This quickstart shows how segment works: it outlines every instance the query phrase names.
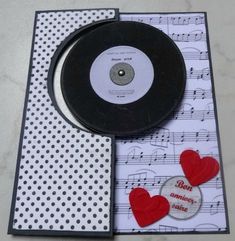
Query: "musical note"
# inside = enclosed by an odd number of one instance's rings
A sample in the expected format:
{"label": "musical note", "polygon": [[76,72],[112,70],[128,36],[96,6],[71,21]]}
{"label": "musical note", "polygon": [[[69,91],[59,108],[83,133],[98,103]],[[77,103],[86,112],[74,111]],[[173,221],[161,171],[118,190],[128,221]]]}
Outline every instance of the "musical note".
{"label": "musical note", "polygon": [[155,16],[147,17],[149,16],[135,17],[129,17],[128,15],[125,15],[121,16],[121,18],[126,21],[132,21],[143,22],[147,24],[154,25],[167,25],[168,23],[172,25],[191,25],[189,24],[200,25],[205,23],[205,21],[204,16],[190,16],[192,17],[178,16],[171,17],[165,16]]}
{"label": "musical note", "polygon": [[213,215],[218,213],[219,212],[220,202],[221,201],[217,201],[216,203],[211,204],[210,209],[210,214]]}
{"label": "musical note", "polygon": [[167,18],[162,16],[158,16],[160,17],[151,17],[150,16],[149,21],[146,22],[152,25],[163,25],[167,24]]}
{"label": "musical note", "polygon": [[198,25],[200,24],[204,24],[204,17],[202,16],[184,17],[186,16],[180,16],[176,17],[171,17],[170,19],[170,23],[173,25],[185,25],[194,24]]}
{"label": "musical note", "polygon": [[208,60],[208,51],[201,51],[200,49],[191,47],[186,47],[182,49],[182,54],[185,60]]}
{"label": "musical note", "polygon": [[221,177],[216,177],[216,189],[218,189],[222,188],[222,182]]}
{"label": "musical note", "polygon": [[131,147],[131,149],[127,156],[127,158],[125,164],[129,164],[127,163],[132,162],[134,161],[137,162],[141,162],[141,160],[143,157],[143,151],[141,151],[141,148],[137,146],[133,146],[135,147]]}
{"label": "musical note", "polygon": [[183,51],[182,53],[185,60],[208,60],[208,53],[207,51],[193,52],[185,52]]}
{"label": "musical note", "polygon": [[212,200],[212,201],[210,205],[210,215],[214,215],[220,213],[224,208],[223,198],[222,195],[219,195],[215,196]]}
{"label": "musical note", "polygon": [[194,42],[201,41],[206,41],[206,34],[203,32],[196,32],[192,33],[175,33],[169,34],[169,37],[176,42],[192,42],[196,41]]}
{"label": "musical note", "polygon": [[169,118],[169,119],[182,120],[198,120],[202,121],[214,119],[214,110],[195,110],[192,106],[190,110],[186,110],[182,109],[179,111],[173,113]]}
{"label": "musical note", "polygon": [[197,88],[193,90],[186,90],[184,96],[185,99],[200,100],[200,101],[206,99],[212,99],[212,94],[211,90],[206,89],[206,90],[201,88]]}
{"label": "musical note", "polygon": [[192,67],[188,70],[187,71],[187,77],[188,79],[205,80],[209,80],[210,78],[210,73],[209,68],[204,68],[200,70],[197,70]]}
{"label": "musical note", "polygon": [[[140,172],[142,173],[130,174],[129,173],[128,178],[125,182],[125,187],[126,193],[128,193],[132,190],[131,189],[141,186],[143,187],[146,186],[147,182],[146,184],[147,176],[147,172]],[[119,183],[121,183],[120,179],[118,182]]]}
{"label": "musical note", "polygon": [[154,146],[164,147],[168,147],[168,144],[170,140],[170,133],[168,129],[162,128],[163,129],[159,129],[155,131],[155,133],[150,136],[150,144]]}
{"label": "musical note", "polygon": [[[160,148],[159,148],[155,150],[154,150],[152,154],[151,155],[149,164],[148,162],[149,167],[151,165],[158,164],[162,163],[163,165],[166,161],[167,154],[165,152],[164,154],[164,149]],[[170,161],[175,162],[174,157],[172,154],[173,159],[167,161]]]}
{"label": "musical note", "polygon": [[196,16],[198,17],[194,17],[195,22],[193,22],[197,25],[204,24],[205,22],[205,18],[202,16]]}

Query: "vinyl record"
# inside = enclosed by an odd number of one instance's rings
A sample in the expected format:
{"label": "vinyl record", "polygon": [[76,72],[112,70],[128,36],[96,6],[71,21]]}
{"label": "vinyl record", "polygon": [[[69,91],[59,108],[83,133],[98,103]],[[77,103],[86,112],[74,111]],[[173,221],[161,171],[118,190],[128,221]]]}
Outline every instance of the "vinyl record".
{"label": "vinyl record", "polygon": [[61,75],[61,87],[64,98],[71,112],[83,125],[92,130],[100,133],[113,134],[117,136],[126,136],[142,132],[150,128],[155,127],[169,116],[180,102],[184,92],[186,80],[186,74],[184,61],[181,52],[173,41],[165,34],[161,31],[153,27],[143,23],[124,21],[119,21],[100,26],[81,37],[78,41],[71,49],[64,62]]}

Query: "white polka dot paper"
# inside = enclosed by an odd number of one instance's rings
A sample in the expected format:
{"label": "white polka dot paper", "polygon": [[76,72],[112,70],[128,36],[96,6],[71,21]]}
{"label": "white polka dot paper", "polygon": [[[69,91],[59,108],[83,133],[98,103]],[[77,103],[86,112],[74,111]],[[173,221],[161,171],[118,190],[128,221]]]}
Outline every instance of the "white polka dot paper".
{"label": "white polka dot paper", "polygon": [[47,86],[47,76],[51,58],[60,43],[70,34],[81,27],[96,21],[115,18],[115,10],[109,9],[101,9],[97,10],[65,11],[58,11],[36,12],[35,29],[31,60],[30,73],[27,90],[19,152],[9,228],[9,233],[15,234],[58,235],[112,235],[112,198],[113,156],[113,138],[90,133],[77,128],[69,123],[58,113],[49,96]]}

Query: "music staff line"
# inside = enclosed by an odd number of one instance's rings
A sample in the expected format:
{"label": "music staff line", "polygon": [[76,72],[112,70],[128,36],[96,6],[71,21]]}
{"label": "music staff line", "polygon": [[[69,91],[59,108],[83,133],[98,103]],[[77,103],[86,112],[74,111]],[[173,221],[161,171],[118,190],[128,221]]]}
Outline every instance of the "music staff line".
{"label": "music staff line", "polygon": [[213,108],[211,111],[210,109],[206,110],[195,110],[194,107],[191,107],[190,110],[185,110],[183,109],[175,112],[167,119],[180,120],[198,120],[203,121],[208,120],[215,119],[214,112]]}
{"label": "music staff line", "polygon": [[[210,213],[210,215],[214,215],[220,213],[225,213],[224,202],[203,202],[200,209],[200,213]],[[119,215],[128,214],[132,214],[131,209],[131,207],[126,203],[118,203],[114,205],[114,213]],[[178,212],[178,210],[172,210],[172,212]],[[192,212],[194,212],[193,210]]]}
{"label": "music staff line", "polygon": [[201,41],[205,42],[206,40],[206,33],[202,32],[197,32],[193,33],[172,33],[167,35],[174,41],[177,42],[197,42]]}
{"label": "music staff line", "polygon": [[193,132],[170,132],[167,130],[161,130],[155,132],[148,135],[138,136],[138,135],[127,138],[117,139],[117,143],[131,143],[135,142],[142,143],[150,143],[150,145],[157,146],[166,146],[167,148],[167,143],[176,144],[186,142],[202,142],[217,141],[217,135],[215,131],[208,131],[204,130]]}
{"label": "music staff line", "polygon": [[197,232],[206,232],[211,231],[209,232],[222,231],[226,231],[227,229],[226,227],[222,228],[216,227],[202,227],[188,228],[184,228],[172,226],[163,225],[159,225],[159,227],[157,228],[131,228],[133,229],[124,228],[120,229],[114,228],[114,232],[118,233],[122,232],[123,233],[128,233],[132,232],[141,233],[148,232],[146,233],[153,232],[190,232],[190,231]]}
{"label": "music staff line", "polygon": [[212,99],[212,93],[211,89],[203,90],[205,89],[197,88],[199,89],[191,90],[185,90],[184,97],[186,99],[190,99],[194,100],[199,99],[199,100],[208,99]]}
{"label": "music staff line", "polygon": [[199,70],[195,69],[192,67],[188,70],[187,71],[187,79],[205,80],[210,80],[210,72],[209,68],[204,68]]}
{"label": "music staff line", "polygon": [[[140,18],[141,17],[132,17],[128,20],[134,21],[146,23],[152,25],[166,25],[170,24],[175,25],[187,25],[191,24],[200,25],[205,23],[205,19],[204,16],[203,16],[197,15],[199,16],[195,16],[189,17],[188,16],[182,17],[183,16],[176,17],[162,16],[150,17],[146,17],[144,16]],[[127,21],[128,19],[128,18],[126,19]]]}
{"label": "music staff line", "polygon": [[[123,189],[128,190],[129,193],[133,188],[139,187],[143,187],[150,191],[157,188],[160,188],[164,182],[168,180],[172,176],[156,176],[152,178],[142,178],[132,179],[130,175],[130,179],[129,177],[126,179],[122,179],[120,178],[115,180],[115,188],[118,189]],[[215,188],[217,189],[222,187],[222,181],[220,177],[216,177],[218,178],[213,179],[206,183],[205,183],[199,187],[203,188]]]}
{"label": "music staff line", "polygon": [[[206,33],[200,30],[195,30],[195,31],[188,33],[169,33],[168,35],[173,41],[178,42],[191,42],[206,41],[207,38]],[[165,19],[170,22],[167,22],[163,23],[163,19],[162,17],[154,18],[148,18],[148,20],[143,18],[133,18],[132,16],[131,20],[134,21],[132,20],[139,22],[147,23],[147,22],[152,25],[167,25],[169,26],[170,24],[175,25],[187,25],[185,19],[176,20],[178,19],[176,18],[174,19],[173,17],[169,19]],[[126,18],[127,20],[129,19],[127,18]]]}
{"label": "music staff line", "polygon": [[[198,120],[202,121],[209,120],[214,120],[215,118],[214,113],[214,109],[208,105],[203,109],[199,110],[194,108],[191,104],[185,103],[183,107],[179,108],[170,115],[167,119],[170,120]],[[194,100],[197,98],[203,99],[211,97],[212,99],[212,95],[211,91],[208,90],[207,92],[202,90],[192,90],[185,93],[185,99],[190,99],[190,98]]]}
{"label": "music staff line", "polygon": [[182,49],[182,54],[185,60],[208,60],[208,52],[206,51],[183,51]]}
{"label": "music staff line", "polygon": [[[129,155],[117,155],[116,158],[116,164],[119,165],[149,165],[147,166],[156,165],[178,165],[180,156],[179,154],[169,154],[163,153],[165,154],[154,153],[149,155],[145,155],[142,153],[138,154],[132,153],[127,154]],[[203,157],[207,156],[211,156],[211,154],[201,154],[199,155]],[[217,154],[213,154],[213,157],[217,159],[219,159],[219,155]]]}

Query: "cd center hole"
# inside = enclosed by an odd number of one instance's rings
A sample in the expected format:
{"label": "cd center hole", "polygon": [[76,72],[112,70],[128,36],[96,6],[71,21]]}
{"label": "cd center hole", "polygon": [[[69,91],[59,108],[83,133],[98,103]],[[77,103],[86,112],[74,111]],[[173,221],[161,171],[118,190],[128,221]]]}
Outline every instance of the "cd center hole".
{"label": "cd center hole", "polygon": [[121,70],[118,71],[118,74],[120,77],[125,75],[125,71],[121,69]]}

